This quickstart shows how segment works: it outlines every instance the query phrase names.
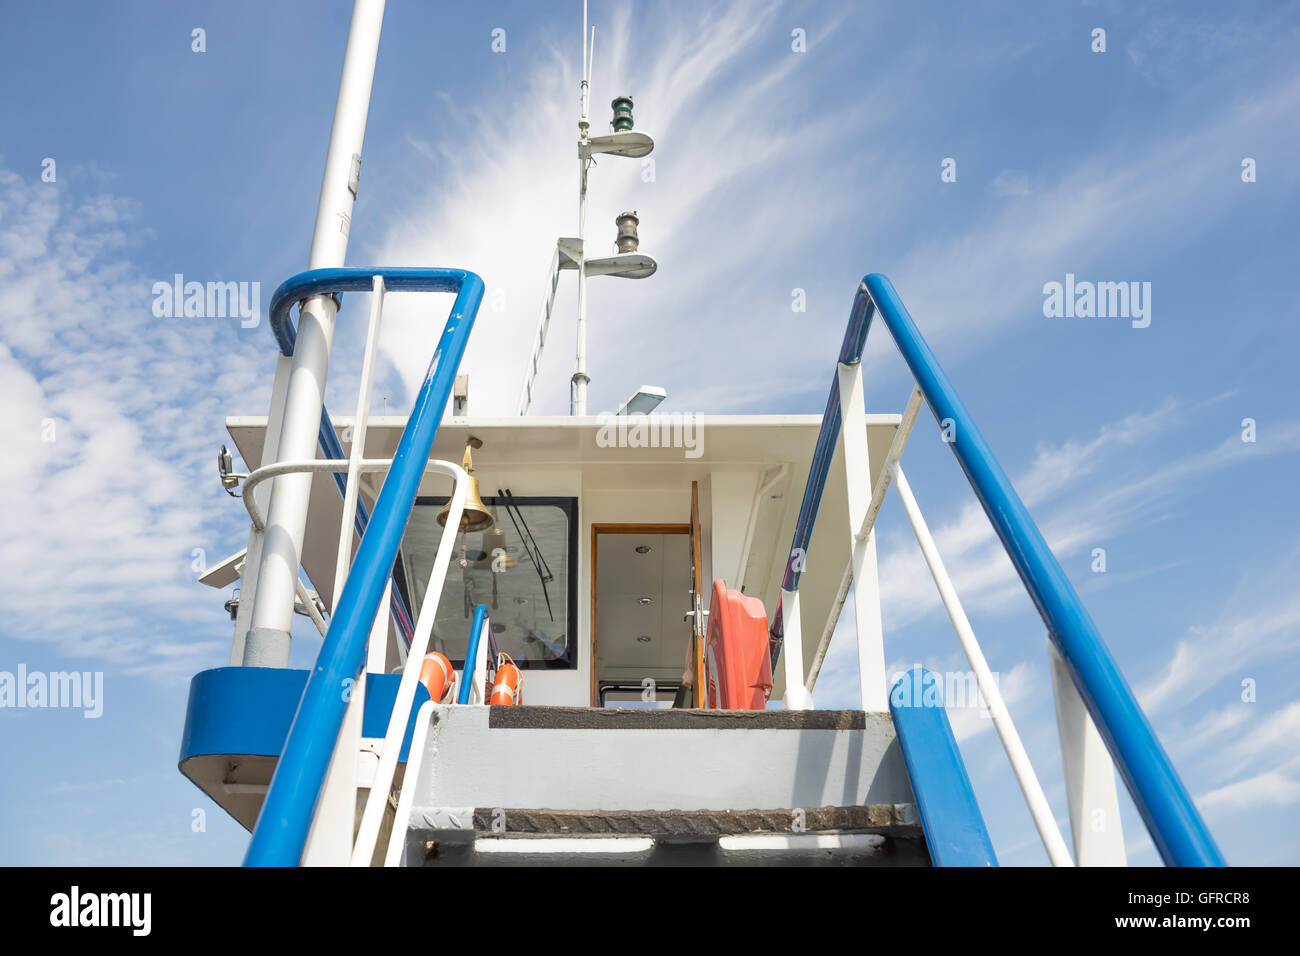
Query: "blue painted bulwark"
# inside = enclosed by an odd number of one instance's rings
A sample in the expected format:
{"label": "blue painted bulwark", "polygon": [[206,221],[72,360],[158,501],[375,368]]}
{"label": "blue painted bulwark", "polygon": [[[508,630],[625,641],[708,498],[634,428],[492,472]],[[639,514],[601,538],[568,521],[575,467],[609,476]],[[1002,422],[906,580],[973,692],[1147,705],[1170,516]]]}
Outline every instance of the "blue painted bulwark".
{"label": "blue painted bulwark", "polygon": [[457,696],[457,704],[468,705],[473,681],[483,678],[473,672],[477,657],[478,648],[487,616],[487,607],[483,603],[476,606],[460,684]]}
{"label": "blue painted bulwark", "polygon": [[1111,754],[1165,863],[1182,866],[1223,866],[1224,860],[1193,802],[1077,594],[889,280],[881,274],[865,276],[855,298],[850,329],[862,322],[867,330],[875,314],[880,315],[937,420],[951,420],[953,439],[949,444],[1041,616]]}
{"label": "blue painted bulwark", "polygon": [[[182,768],[193,757],[213,755],[241,755],[278,756],[282,751],[309,674],[306,670],[231,666],[202,671],[192,678],[179,759]],[[395,700],[400,674],[367,674],[363,736],[384,737]],[[419,684],[401,747],[400,762],[407,758],[416,716],[421,705],[429,700],[427,689]]]}
{"label": "blue painted bulwark", "polygon": [[471,271],[445,269],[352,269],[318,269],[293,277],[276,290],[271,303],[271,324],[283,351],[293,345],[289,312],[294,302],[310,296],[371,289],[374,275],[382,275],[391,291],[446,291],[457,295],[394,456],[393,461],[330,622],[252,836],[245,865],[298,865],[346,708],[343,688],[361,672],[367,638],[399,549],[404,530],[483,295],[483,281]]}
{"label": "blue painted bulwark", "polygon": [[942,687],[933,673],[918,667],[903,675],[895,684],[890,694],[890,708],[920,816],[932,862],[937,866],[987,867],[999,865],[947,717],[942,698]]}

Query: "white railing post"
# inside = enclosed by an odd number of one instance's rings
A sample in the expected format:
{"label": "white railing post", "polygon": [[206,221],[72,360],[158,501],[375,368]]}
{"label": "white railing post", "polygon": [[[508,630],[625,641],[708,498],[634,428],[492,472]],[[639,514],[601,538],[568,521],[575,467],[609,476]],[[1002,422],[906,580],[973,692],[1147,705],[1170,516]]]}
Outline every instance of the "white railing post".
{"label": "white railing post", "polygon": [[783,701],[785,709],[796,710],[813,709],[813,698],[804,685],[803,649],[798,590],[791,591],[782,589],[781,594],[781,606],[783,618],[783,636],[782,654],[785,682],[785,695]]}
{"label": "white railing post", "polygon": [[959,640],[969,662],[1023,794],[1050,861],[1055,866],[1073,866],[1070,854],[1045,795],[966,615],[900,465],[892,461],[888,466],[892,470],[893,482]]}
{"label": "white railing post", "polygon": [[878,589],[877,556],[874,529],[869,529],[865,538],[859,538],[858,531],[865,523],[872,496],[871,473],[862,371],[862,364],[858,362],[851,365],[839,364],[838,373],[845,469],[847,481],[848,529],[852,568],[861,706],[864,711],[887,712],[889,708],[881,610]]}
{"label": "white railing post", "polygon": [[[923,399],[919,388],[914,387],[887,453],[886,461],[877,478],[865,516],[857,532],[857,542],[874,533],[874,525],[891,481],[890,463],[898,461],[905,448],[919,413]],[[809,691],[813,691],[854,577],[853,552],[845,566],[836,596],[828,613],[818,645],[808,672],[806,686]]]}
{"label": "white railing post", "polygon": [[1058,651],[1049,642],[1049,651],[1057,721],[1075,856],[1079,866],[1127,866],[1122,830],[1113,761]]}
{"label": "white railing post", "polygon": [[377,352],[385,289],[383,277],[377,274],[373,278],[371,306],[351,438],[347,473],[333,587],[333,600],[336,605],[350,569],[359,487],[360,465],[364,457],[374,366]]}

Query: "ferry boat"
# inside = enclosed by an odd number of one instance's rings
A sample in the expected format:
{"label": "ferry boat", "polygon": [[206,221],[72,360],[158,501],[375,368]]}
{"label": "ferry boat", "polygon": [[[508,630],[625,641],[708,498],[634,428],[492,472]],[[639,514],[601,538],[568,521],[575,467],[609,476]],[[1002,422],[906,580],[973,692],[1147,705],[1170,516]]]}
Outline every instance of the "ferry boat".
{"label": "ferry boat", "polygon": [[[594,34],[583,21],[577,235],[557,238],[516,416],[476,418],[461,360],[475,327],[485,286],[470,262],[398,268],[344,265],[384,6],[382,0],[357,0],[351,22],[307,271],[284,280],[268,306],[277,354],[268,414],[228,418],[229,441],[250,470],[240,475],[224,446],[218,460],[221,485],[248,510],[248,543],[200,579],[223,592],[234,627],[230,664],[193,676],[178,769],[250,832],[247,865],[763,865],[814,864],[994,866],[998,861],[932,673],[919,668],[887,681],[877,572],[876,517],[892,490],[910,522],[1052,865],[1124,865],[1116,775],[1126,786],[1162,858],[1170,865],[1223,865],[1215,842],[1074,589],[978,429],[888,277],[870,272],[845,296],[848,318],[839,354],[826,357],[828,393],[823,415],[656,415],[663,389],[639,387],[615,414],[592,415],[587,407],[586,284],[594,277],[646,280],[658,265],[640,246],[635,211],[618,216],[614,253],[588,240],[587,185],[594,156],[636,159],[654,150],[653,136],[636,126],[631,97],[614,98],[609,130],[593,129],[589,106]],[[902,468],[904,450],[923,407],[931,412],[1046,624],[1070,825],[1059,827]],[[386,295],[425,295],[431,324],[410,346],[432,354],[409,415],[370,415],[372,382]],[[558,285],[569,272],[577,283],[577,345],[568,416],[531,415]],[[817,709],[817,682],[832,634],[848,601],[854,603],[860,707],[850,710]],[[867,413],[860,358],[871,333],[891,338],[916,384],[902,410]],[[349,417],[323,406],[335,324],[368,322],[356,405]],[[289,667],[294,616],[308,617],[324,640],[310,671]]]}

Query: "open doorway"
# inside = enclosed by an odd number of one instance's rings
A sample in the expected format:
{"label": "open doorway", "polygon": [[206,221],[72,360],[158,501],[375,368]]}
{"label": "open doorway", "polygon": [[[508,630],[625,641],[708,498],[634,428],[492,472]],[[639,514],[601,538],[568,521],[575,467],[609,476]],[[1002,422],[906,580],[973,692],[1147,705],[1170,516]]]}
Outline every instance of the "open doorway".
{"label": "open doorway", "polygon": [[598,524],[592,526],[592,646],[591,705],[619,707],[671,706],[681,681],[692,629],[684,617],[692,605],[691,524]]}

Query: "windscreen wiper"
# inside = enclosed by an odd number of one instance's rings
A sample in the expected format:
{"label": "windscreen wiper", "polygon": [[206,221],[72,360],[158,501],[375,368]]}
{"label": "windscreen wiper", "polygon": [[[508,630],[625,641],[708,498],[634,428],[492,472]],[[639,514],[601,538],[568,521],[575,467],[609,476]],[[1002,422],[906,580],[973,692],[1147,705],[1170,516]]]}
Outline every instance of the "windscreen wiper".
{"label": "windscreen wiper", "polygon": [[498,489],[498,494],[505,502],[506,509],[527,556],[532,562],[539,576],[550,619],[554,623],[554,617],[546,583],[554,581],[554,577],[527,523],[514,499],[510,489]]}

